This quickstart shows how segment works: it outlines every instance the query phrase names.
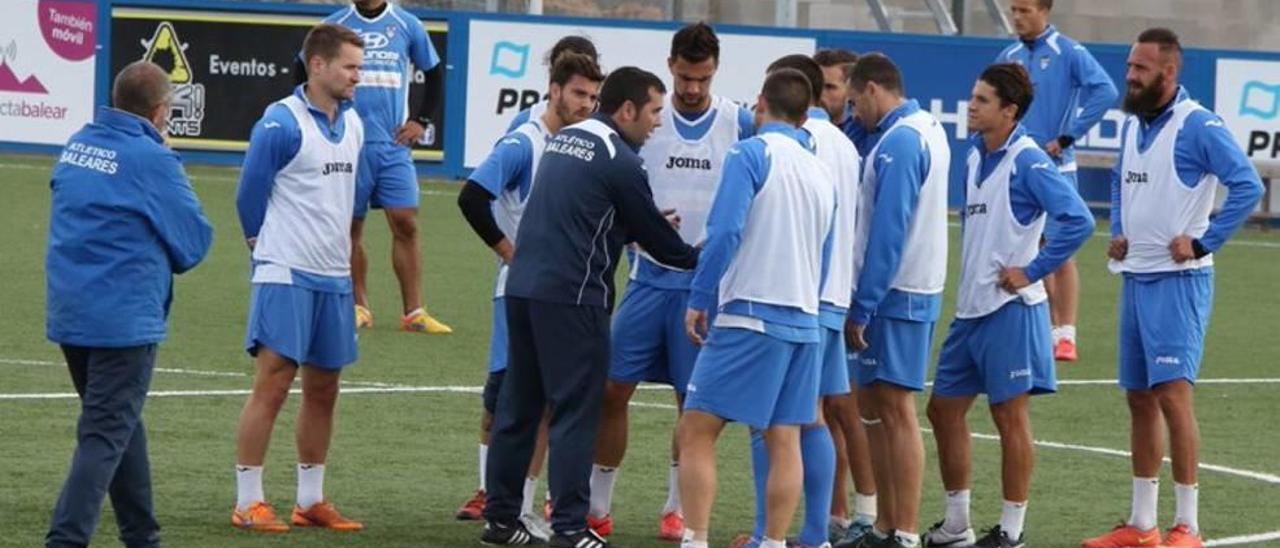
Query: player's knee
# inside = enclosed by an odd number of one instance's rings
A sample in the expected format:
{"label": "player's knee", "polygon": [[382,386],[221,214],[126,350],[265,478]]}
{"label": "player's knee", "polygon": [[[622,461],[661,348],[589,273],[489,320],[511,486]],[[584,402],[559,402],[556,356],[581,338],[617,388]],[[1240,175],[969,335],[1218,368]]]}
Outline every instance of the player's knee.
{"label": "player's knee", "polygon": [[1147,390],[1132,390],[1127,393],[1126,398],[1132,415],[1137,416],[1143,416],[1158,413],[1160,408],[1159,399],[1153,391]]}
{"label": "player's knee", "polygon": [[1021,432],[1029,429],[1030,421],[1026,406],[1016,399],[991,406],[991,414],[996,425],[1002,436],[1011,433]]}
{"label": "player's knee", "polygon": [[391,231],[394,239],[402,241],[407,241],[414,240],[417,235],[417,221],[415,211],[411,210],[393,210],[396,212],[389,215]]}
{"label": "player's knee", "polygon": [[931,424],[936,425],[950,421],[951,417],[946,407],[935,398],[930,398],[926,407],[926,415]]}
{"label": "player's knee", "polygon": [[614,415],[625,414],[632,395],[635,389],[635,385],[630,385],[611,381],[607,381],[602,402],[602,408],[605,414]]}

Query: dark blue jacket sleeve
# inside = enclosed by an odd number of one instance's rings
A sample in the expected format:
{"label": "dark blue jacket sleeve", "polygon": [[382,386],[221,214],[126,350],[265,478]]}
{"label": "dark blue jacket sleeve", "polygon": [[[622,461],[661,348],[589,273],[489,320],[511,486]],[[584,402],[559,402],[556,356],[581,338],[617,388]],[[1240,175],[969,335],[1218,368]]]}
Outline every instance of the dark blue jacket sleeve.
{"label": "dark blue jacket sleeve", "polygon": [[612,163],[609,192],[619,220],[626,231],[629,240],[637,242],[652,257],[662,263],[676,268],[691,269],[696,266],[698,250],[685,243],[656,206],[647,179],[647,175],[637,160],[634,164],[628,161],[616,161]]}
{"label": "dark blue jacket sleeve", "polygon": [[175,152],[167,151],[150,165],[140,166],[146,180],[138,181],[145,193],[148,219],[164,246],[172,272],[179,274],[186,272],[201,262],[209,250],[212,240],[212,228]]}
{"label": "dark blue jacket sleeve", "polygon": [[866,325],[877,308],[889,292],[891,283],[898,271],[906,244],[908,230],[914,217],[925,174],[929,168],[929,158],[919,133],[906,128],[887,134],[879,145],[877,157],[868,159],[874,162],[878,180],[864,259],[850,312],[850,318],[855,324]]}

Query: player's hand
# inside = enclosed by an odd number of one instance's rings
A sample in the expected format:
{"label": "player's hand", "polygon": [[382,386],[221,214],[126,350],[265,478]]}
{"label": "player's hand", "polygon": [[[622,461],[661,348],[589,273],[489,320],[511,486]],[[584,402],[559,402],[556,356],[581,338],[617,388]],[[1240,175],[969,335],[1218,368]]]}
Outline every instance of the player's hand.
{"label": "player's hand", "polygon": [[686,312],[685,324],[687,336],[695,346],[702,346],[705,341],[705,337],[708,331],[708,316],[705,310],[697,310],[690,308]]}
{"label": "player's hand", "polygon": [[1117,261],[1123,261],[1127,255],[1128,245],[1127,239],[1123,236],[1117,236],[1112,238],[1107,253],[1108,257]]}
{"label": "player's hand", "polygon": [[661,210],[661,213],[667,220],[674,229],[679,230],[682,218],[678,214],[676,209],[673,208]]}
{"label": "player's hand", "polygon": [[845,329],[845,337],[848,348],[856,352],[861,352],[867,349],[869,346],[864,337],[866,326],[861,324],[857,324],[850,320],[846,322]]}
{"label": "player's hand", "polygon": [[1195,258],[1195,253],[1193,245],[1193,239],[1189,236],[1184,234],[1174,238],[1169,247],[1174,262],[1180,264]]}
{"label": "player's hand", "polygon": [[1050,141],[1046,144],[1044,148],[1047,153],[1052,157],[1057,158],[1061,156],[1062,152],[1062,148],[1056,138]]}
{"label": "player's hand", "polygon": [[395,138],[395,142],[400,145],[410,147],[422,137],[425,132],[425,128],[421,124],[416,121],[408,121],[398,129]]}
{"label": "player's hand", "polygon": [[256,237],[246,238],[246,244],[250,251],[253,251],[256,245]]}
{"label": "player's hand", "polygon": [[504,238],[492,247],[495,252],[505,264],[510,264],[514,256],[514,249],[513,245],[509,239]]}
{"label": "player's hand", "polygon": [[1031,283],[1027,277],[1023,268],[1017,267],[1007,267],[1001,269],[998,280],[998,286],[1005,291],[1012,294],[1016,294],[1021,289],[1030,285]]}

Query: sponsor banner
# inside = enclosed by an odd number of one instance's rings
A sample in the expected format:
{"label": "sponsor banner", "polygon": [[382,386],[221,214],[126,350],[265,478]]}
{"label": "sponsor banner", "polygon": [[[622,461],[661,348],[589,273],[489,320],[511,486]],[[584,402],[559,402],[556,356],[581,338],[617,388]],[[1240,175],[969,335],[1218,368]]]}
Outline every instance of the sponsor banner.
{"label": "sponsor banner", "polygon": [[94,108],[95,50],[98,28],[96,0],[20,0],[6,3],[4,17],[0,21],[0,141],[56,145],[63,145],[73,133],[92,120]]}
{"label": "sponsor banner", "polygon": [[[465,153],[465,167],[475,167],[487,156],[493,145],[504,133],[511,119],[521,110],[541,100],[547,88],[548,72],[543,60],[556,41],[564,36],[573,34],[591,37],[599,51],[602,67],[605,71],[622,66],[636,66],[655,73],[671,88],[671,78],[666,62],[674,29],[648,29],[595,25],[552,24],[481,20],[471,20],[469,29]],[[793,53],[813,54],[816,38],[746,34],[720,33],[721,52],[720,67],[713,84],[713,92],[745,104],[755,103],[767,65],[780,56]]]}
{"label": "sponsor banner", "polygon": [[1215,110],[1254,163],[1280,165],[1280,62],[1221,58],[1216,63]]}
{"label": "sponsor banner", "polygon": [[[112,10],[111,75],[129,63],[143,59],[157,63],[168,72],[175,89],[168,133],[175,148],[194,150],[244,151],[252,128],[267,106],[292,92],[299,75],[295,74],[295,61],[308,31],[322,19],[317,16],[266,14],[242,14],[206,11],[129,8],[116,8]],[[434,123],[414,149],[415,160],[443,161],[444,101],[439,101],[438,111],[429,114]],[[423,23],[441,59],[446,59],[447,26],[445,20],[428,20]],[[425,74],[415,69],[410,90],[409,104],[420,104],[423,93],[435,93],[444,98],[443,78],[439,79],[439,89],[425,90]]]}

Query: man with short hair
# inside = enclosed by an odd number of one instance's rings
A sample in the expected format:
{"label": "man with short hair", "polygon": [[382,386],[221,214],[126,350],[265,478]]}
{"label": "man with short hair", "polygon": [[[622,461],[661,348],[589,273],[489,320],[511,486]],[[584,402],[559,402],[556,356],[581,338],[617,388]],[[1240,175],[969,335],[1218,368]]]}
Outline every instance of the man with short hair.
{"label": "man with short hair", "polygon": [[[1012,18],[1019,40],[1002,51],[995,61],[999,63],[1018,63],[1026,68],[1036,89],[1036,97],[1023,121],[1030,138],[1047,151],[1071,185],[1077,186],[1077,168],[1073,145],[1084,137],[1114,103],[1118,95],[1115,85],[1084,46],[1060,33],[1049,21],[1054,0],[1011,0]],[[1078,356],[1076,341],[1076,325],[1079,296],[1079,276],[1074,258],[1069,260],[1043,281],[1049,298],[1055,359],[1074,362]],[[1059,229],[1054,218],[1050,216],[1045,229],[1046,238]]]}
{"label": "man with short hair", "polygon": [[[570,53],[584,55],[590,58],[593,62],[599,63],[599,53],[590,38],[580,35],[566,35],[557,41],[547,53],[544,62],[550,71],[563,54]],[[550,105],[549,90],[548,95],[541,101],[521,110],[514,116],[507,129],[507,134],[517,130],[520,126],[532,119],[536,120],[544,114]]]}
{"label": "man with short hair", "polygon": [[293,525],[345,531],[360,531],[363,525],[342,516],[322,492],[342,369],[356,361],[357,351],[350,255],[350,221],[364,141],[363,126],[352,105],[363,59],[363,40],[348,28],[322,23],[309,32],[302,47],[307,64],[307,82],[268,107],[252,131],[236,199],[241,226],[252,257],[250,308],[244,348],[255,358],[256,376],[238,422],[236,458],[237,500],[231,520],[236,528],[275,534],[289,529],[267,502],[262,485],[263,465],[275,422],[296,377],[301,376],[302,399],[297,422],[297,496],[291,519]]}
{"label": "man with short hair", "polygon": [[159,529],[153,505],[146,431],[141,414],[153,371],[158,343],[166,337],[166,322],[173,295],[173,276],[191,270],[208,254],[213,231],[184,172],[179,156],[163,143],[170,112],[171,89],[167,73],[155,64],[136,60],[117,73],[111,93],[112,107],[101,107],[94,120],[72,136],[58,158],[51,175],[51,212],[46,260],[47,302],[47,339],[61,346],[74,387],[81,401],[75,446],[68,474],[56,504],[45,544],[49,548],[88,547],[99,519],[104,498],[109,494],[123,545],[142,548],[159,547]]}
{"label": "man with short hair", "polygon": [[663,84],[655,75],[630,66],[613,70],[601,87],[599,113],[556,134],[545,147],[519,227],[519,243],[509,269],[505,297],[508,326],[508,369],[499,394],[487,468],[486,526],[481,541],[501,545],[539,543],[519,520],[519,502],[543,414],[549,412],[549,477],[553,500],[551,547],[606,548],[608,544],[587,525],[591,466],[608,363],[609,320],[614,298],[613,277],[623,245],[634,241],[661,262],[687,270],[695,265],[698,251],[684,242],[653,203],[638,150],[661,120]]}
{"label": "man with short hair", "polygon": [[[1193,387],[1199,374],[1212,302],[1214,270],[1212,254],[1221,248],[1253,210],[1264,192],[1256,171],[1220,118],[1193,100],[1178,81],[1183,59],[1178,36],[1166,28],[1150,28],[1139,35],[1128,56],[1124,108],[1130,115],[1121,130],[1121,153],[1112,172],[1110,271],[1122,274],[1118,384],[1126,390],[1131,419],[1131,447],[1133,474],[1132,514],[1122,527],[1083,542],[1084,548],[1103,548],[1159,544],[1172,547],[1201,547],[1198,517],[1199,432],[1194,410]],[[1162,461],[1167,428],[1176,502],[1174,526],[1161,538],[1157,523],[1158,475]],[[1210,220],[1217,183],[1228,187],[1228,195],[1219,213]]]}
{"label": "man with short hair", "polygon": [[[713,29],[703,22],[685,26],[674,34],[667,63],[674,87],[664,100],[661,124],[640,150],[656,205],[678,223],[678,230],[685,243],[695,246],[705,239],[705,222],[720,179],[724,159],[731,146],[753,133],[751,113],[729,99],[710,93],[720,58],[719,40]],[[603,411],[592,473],[590,521],[594,530],[608,536],[613,527],[611,511],[614,486],[627,448],[629,403],[639,382],[656,382],[672,385],[679,418],[686,388],[698,351],[682,331],[693,272],[664,265],[641,248],[632,262],[630,276],[613,325],[610,371],[604,397]],[[679,453],[672,433],[671,463],[667,470],[667,499],[660,513],[658,538],[678,543],[684,531],[678,484]]]}
{"label": "man with short hair", "polygon": [[[769,73],[756,104],[757,136],[735,145],[730,151],[708,220],[705,252],[693,279],[686,320],[687,336],[702,348],[687,387],[686,409],[678,429],[681,454],[680,485],[687,525],[682,548],[707,548],[711,513],[716,491],[716,442],[726,423],[733,420],[763,432],[769,465],[764,514],[767,521],[759,547],[784,548],[787,530],[800,499],[804,473],[801,461],[801,427],[816,422],[819,399],[820,296],[830,263],[837,190],[828,171],[808,147],[809,137],[800,129],[812,100],[812,85],[803,73],[786,67]],[[708,332],[709,313],[716,315]]]}
{"label": "man with short hair", "polygon": [[449,334],[452,329],[427,313],[421,297],[421,251],[419,247],[417,217],[420,193],[410,149],[433,124],[429,117],[438,98],[432,93],[425,94],[423,104],[415,106],[416,113],[408,112],[408,96],[414,67],[425,72],[428,79],[442,79],[444,70],[435,70],[440,60],[423,26],[415,15],[385,0],[353,0],[352,5],[327,17],[324,22],[346,26],[356,32],[365,42],[365,59],[357,92],[356,109],[367,128],[361,162],[365,167],[360,175],[351,225],[352,261],[357,327],[372,327],[373,321],[367,294],[368,259],[363,246],[363,227],[369,207],[384,209],[392,236],[392,263],[399,285],[403,305],[400,327],[403,331],[433,334]]}
{"label": "man with short hair", "polygon": [[[1033,103],[1034,87],[1022,65],[1007,63],[988,66],[974,85],[968,109],[968,126],[972,132],[962,219],[961,275],[955,317],[940,356],[927,411],[937,445],[945,493],[945,519],[935,524],[925,535],[926,546],[1016,548],[1029,546],[1023,531],[1034,458],[1029,410],[1030,396],[1056,392],[1056,378],[1049,335],[1049,314],[1042,278],[1073,254],[1092,234],[1094,219],[1079,194],[1071,188],[1046,152],[1042,151],[1019,122]],[[1003,504],[1000,522],[977,540],[969,520],[971,437],[966,416],[978,393],[985,393],[1001,441]],[[1040,246],[1046,221],[1054,216],[1061,228]]]}
{"label": "man with short hair", "polygon": [[[458,205],[473,230],[498,257],[498,271],[492,300],[494,309],[489,355],[489,377],[485,384],[483,396],[484,413],[482,422],[479,464],[480,487],[473,498],[456,514],[459,520],[481,520],[485,501],[485,471],[490,433],[498,397],[507,369],[507,325],[504,300],[505,288],[523,209],[532,187],[542,153],[550,137],[565,127],[586,120],[596,107],[600,82],[605,78],[591,57],[571,53],[562,56],[551,69],[549,107],[539,118],[528,121],[499,141],[490,155],[471,175],[458,196]],[[542,529],[542,517],[533,512],[534,492],[545,452],[546,432],[544,420],[524,488],[521,518]]]}
{"label": "man with short hair", "polygon": [[917,523],[925,453],[915,410],[915,392],[923,391],[935,322],[939,316],[946,273],[947,247],[947,175],[950,163],[949,143],[940,123],[913,100],[905,99],[901,72],[890,59],[877,53],[860,57],[851,74],[851,96],[859,123],[876,140],[865,158],[858,205],[855,256],[856,286],[844,333],[850,349],[857,354],[854,372],[860,391],[860,415],[867,429],[880,505],[876,523],[860,544],[910,547],[918,545]]}

